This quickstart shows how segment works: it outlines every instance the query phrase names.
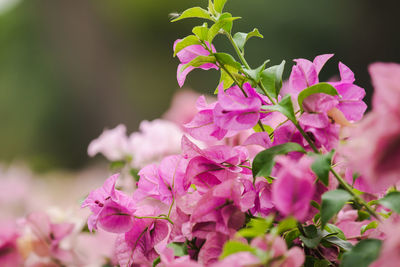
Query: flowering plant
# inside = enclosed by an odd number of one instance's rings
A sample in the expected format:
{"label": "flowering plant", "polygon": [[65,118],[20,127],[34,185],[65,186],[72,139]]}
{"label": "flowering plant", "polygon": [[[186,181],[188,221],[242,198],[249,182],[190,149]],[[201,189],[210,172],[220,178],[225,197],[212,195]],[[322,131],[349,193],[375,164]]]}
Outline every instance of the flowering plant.
{"label": "flowering plant", "polygon": [[[238,18],[224,11],[226,0],[210,0],[207,9],[196,7],[190,8],[173,18],[173,22],[191,18],[201,18],[208,22],[193,28],[192,34],[176,41],[172,47],[180,62],[177,69],[178,84],[182,87],[188,74],[197,68],[205,70],[215,69],[221,73],[214,97],[196,96],[191,93],[180,93],[173,102],[177,104],[161,119],[140,124],[141,131],[127,137],[124,125],[106,131],[89,145],[90,156],[101,152],[121,174],[114,174],[104,182],[103,186],[91,192],[83,202],[81,207],[88,207],[91,212],[87,225],[90,231],[100,230],[114,233],[116,237],[113,255],[109,255],[109,265],[130,266],[327,266],[397,266],[398,259],[400,195],[396,188],[400,178],[400,64],[375,63],[369,67],[375,89],[372,111],[364,117],[367,106],[363,101],[365,90],[356,85],[353,72],[344,63],[339,62],[340,81],[319,82],[319,73],[332,54],[319,55],[312,60],[296,59],[287,82],[282,82],[285,61],[270,67],[268,59],[259,67],[250,67],[244,56],[246,42],[253,37],[263,38],[258,29],[245,33],[232,33],[233,24]],[[62,263],[65,253],[58,246],[60,240],[71,231],[68,225],[58,225],[47,222],[57,238],[42,238],[49,242],[53,258]],[[227,38],[236,52],[235,56],[220,51],[212,42],[219,33]],[[16,235],[10,234],[1,239],[0,246],[14,246]],[[41,220],[49,221],[41,214]]]}

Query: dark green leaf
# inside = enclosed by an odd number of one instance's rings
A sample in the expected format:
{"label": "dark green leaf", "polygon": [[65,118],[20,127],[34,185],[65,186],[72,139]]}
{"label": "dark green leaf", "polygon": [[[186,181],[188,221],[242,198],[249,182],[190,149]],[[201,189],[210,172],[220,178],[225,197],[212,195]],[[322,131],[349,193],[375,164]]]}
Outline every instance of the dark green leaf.
{"label": "dark green leaf", "polygon": [[309,225],[306,227],[304,227],[305,237],[304,235],[300,235],[300,238],[304,244],[306,246],[310,248],[314,248],[318,246],[323,238],[329,234],[328,232],[325,233],[318,229],[313,225]]}
{"label": "dark green leaf", "polygon": [[252,166],[253,177],[267,177],[269,176],[274,165],[274,157],[277,155],[282,155],[294,151],[305,153],[305,151],[303,147],[297,143],[288,142],[280,145],[274,146],[258,153],[255,157],[253,161]]}
{"label": "dark green leaf", "polygon": [[220,259],[223,259],[228,256],[239,252],[246,251],[250,252],[254,254],[256,253],[256,249],[247,244],[241,242],[235,241],[229,241],[225,243],[222,254],[220,255]]}
{"label": "dark green leaf", "polygon": [[202,41],[206,41],[208,37],[208,27],[207,23],[205,23],[201,26],[197,26],[192,29],[192,32]]}
{"label": "dark green leaf", "polygon": [[400,192],[390,192],[383,198],[379,200],[379,203],[384,206],[400,214]]}
{"label": "dark green leaf", "polygon": [[357,220],[359,221],[363,221],[368,219],[372,216],[367,212],[362,210],[358,210],[358,216]]}
{"label": "dark green leaf", "polygon": [[288,247],[290,247],[290,246],[294,240],[300,236],[300,232],[297,228],[292,230],[284,234],[284,238]]}
{"label": "dark green leaf", "polygon": [[172,248],[174,251],[174,255],[180,257],[186,255],[188,255],[188,249],[186,244],[184,243],[180,243],[174,242],[169,244],[168,243],[167,247]]}
{"label": "dark green leaf", "polygon": [[263,38],[263,35],[260,34],[257,28],[256,28],[251,32],[247,33],[237,32],[233,37],[233,39],[235,43],[242,52],[243,52],[245,44],[250,38],[255,37]]}
{"label": "dark green leaf", "polygon": [[200,42],[198,37],[194,35],[189,35],[176,44],[174,52],[174,57],[175,57],[177,53],[188,46],[193,45],[201,45],[201,42]]}
{"label": "dark green leaf", "polygon": [[341,239],[346,240],[346,238],[342,230],[335,225],[331,224],[327,224],[324,228],[324,230],[328,231],[329,233],[333,233],[337,234],[337,237]]}
{"label": "dark green leaf", "polygon": [[255,69],[243,69],[243,72],[256,83],[258,83],[259,82],[261,78],[261,74],[265,68],[265,66],[269,61],[270,60],[266,60],[262,65]]}
{"label": "dark green leaf", "polygon": [[338,93],[336,89],[331,85],[327,83],[319,83],[305,89],[299,93],[298,98],[299,107],[303,113],[303,103],[304,99],[311,95],[319,93],[322,93],[330,95],[338,95]]}
{"label": "dark green leaf", "polygon": [[335,190],[324,193],[322,196],[321,215],[321,221],[322,227],[321,225],[322,229],[328,221],[337,213],[339,212],[346,203],[348,201],[353,197],[346,191],[339,189]]}
{"label": "dark green leaf", "polygon": [[207,39],[209,43],[213,43],[212,42],[215,37],[220,31],[222,29],[228,32],[230,32],[230,30],[232,27],[232,22],[235,20],[241,18],[239,17],[230,17],[227,15],[223,16],[221,16],[219,20],[213,25],[211,27],[208,32],[208,37]]}
{"label": "dark green leaf", "polygon": [[214,53],[215,58],[216,58],[219,63],[224,65],[224,66],[228,65],[237,69],[238,70],[242,69],[241,68],[241,64],[234,59],[230,54],[224,53]]}
{"label": "dark green leaf", "polygon": [[334,152],[332,149],[332,151],[326,154],[317,154],[313,157],[315,158],[313,164],[312,162],[311,168],[317,176],[320,181],[325,185],[328,186],[329,182],[329,172],[330,172],[332,157]]}
{"label": "dark green leaf", "polygon": [[360,232],[361,236],[362,235],[368,230],[372,229],[376,229],[378,227],[379,223],[376,221],[371,221],[369,224],[365,225],[362,226]]}
{"label": "dark green leaf", "polygon": [[379,257],[380,250],[382,245],[382,241],[377,239],[365,239],[356,244],[351,250],[343,254],[342,261],[340,267],[353,267],[355,266],[360,267],[367,267],[374,261]]}
{"label": "dark green leaf", "polygon": [[264,105],[263,108],[267,110],[273,111],[277,111],[281,113],[286,116],[289,120],[295,123],[296,123],[296,118],[294,112],[293,105],[290,95],[285,95],[287,96],[283,97],[279,103],[275,105],[267,106]]}
{"label": "dark green leaf", "polygon": [[325,237],[324,240],[343,249],[343,250],[348,251],[352,249],[353,245],[349,242],[340,238],[337,236],[327,236],[329,237]]}
{"label": "dark green leaf", "polygon": [[209,63],[216,63],[216,58],[213,56],[198,56],[188,63],[184,65],[181,71],[185,70],[188,66],[198,67],[204,64]]}
{"label": "dark green leaf", "polygon": [[264,70],[261,74],[261,81],[263,85],[269,94],[275,99],[278,95],[282,86],[282,77],[284,69],[285,62],[284,59],[280,65],[278,65],[272,66]]}
{"label": "dark green leaf", "polygon": [[186,10],[178,17],[172,20],[171,22],[175,22],[183,19],[190,18],[202,18],[210,20],[213,20],[208,11],[199,7],[194,7]]}

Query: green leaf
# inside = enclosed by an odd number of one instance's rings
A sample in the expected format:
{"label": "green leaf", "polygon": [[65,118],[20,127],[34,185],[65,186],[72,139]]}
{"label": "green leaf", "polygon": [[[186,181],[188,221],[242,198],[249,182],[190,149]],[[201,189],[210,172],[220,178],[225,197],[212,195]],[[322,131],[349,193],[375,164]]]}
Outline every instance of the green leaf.
{"label": "green leaf", "polygon": [[229,17],[230,14],[228,13],[224,13],[224,15],[220,17],[220,18],[215,24],[211,26],[208,32],[208,37],[207,39],[209,43],[213,43],[212,42],[215,37],[220,31],[222,29],[228,32],[229,33],[232,27],[232,22],[235,20],[241,18],[239,17]]}
{"label": "green leaf", "polygon": [[216,12],[221,13],[222,13],[225,3],[226,5],[227,0],[214,0],[214,7]]}
{"label": "green leaf", "polygon": [[371,221],[369,224],[365,225],[362,226],[360,230],[360,234],[362,235],[368,230],[372,229],[376,229],[378,227],[379,223],[376,221]]}
{"label": "green leaf", "polygon": [[215,16],[217,15],[216,11],[215,10],[214,5],[212,0],[209,0],[208,3],[208,8],[209,12]]}
{"label": "green leaf", "polygon": [[277,98],[278,95],[282,86],[282,77],[284,69],[285,62],[284,60],[278,65],[272,66],[264,70],[261,74],[261,81],[263,85],[267,91],[273,98]]}
{"label": "green leaf", "polygon": [[331,224],[327,224],[324,228],[324,230],[328,231],[330,233],[337,234],[337,237],[341,239],[346,240],[346,238],[343,232],[340,228],[335,225]]}
{"label": "green leaf", "polygon": [[118,160],[120,161],[115,161],[111,162],[109,167],[111,171],[114,171],[122,169],[125,165],[127,163],[123,160]]}
{"label": "green leaf", "polygon": [[223,259],[232,254],[238,253],[239,252],[246,251],[250,252],[254,254],[256,253],[256,249],[247,244],[237,241],[229,241],[225,243],[222,254],[220,255],[220,259]]}
{"label": "green leaf", "polygon": [[369,219],[371,216],[368,212],[360,210],[358,210],[358,216],[357,220],[359,221],[363,221]]}
{"label": "green leaf", "polygon": [[328,232],[325,233],[315,227],[315,225],[309,225],[305,227],[304,226],[305,237],[304,235],[300,235],[300,238],[304,244],[306,246],[310,248],[314,248],[318,246],[321,241],[325,236],[329,234]]}
{"label": "green leaf", "polygon": [[206,41],[208,37],[208,25],[209,24],[205,23],[201,26],[197,26],[192,29],[192,32],[202,41]]}
{"label": "green leaf", "polygon": [[335,214],[339,212],[346,203],[348,201],[353,197],[346,191],[339,189],[331,191],[326,192],[322,195],[321,216],[321,222],[322,226],[321,226],[323,229],[326,224]]}
{"label": "green leaf", "polygon": [[352,249],[353,245],[349,242],[340,238],[338,237],[340,236],[327,236],[329,237],[325,237],[324,240],[343,249],[343,250],[348,251]]}
{"label": "green leaf", "polygon": [[330,95],[338,95],[338,93],[336,89],[331,85],[327,83],[319,83],[305,89],[299,93],[298,97],[298,101],[301,112],[303,112],[304,109],[303,104],[304,99],[311,95],[319,93],[322,93]]}
{"label": "green leaf", "polygon": [[188,63],[184,65],[181,71],[185,70],[188,66],[198,67],[204,64],[209,63],[216,63],[216,58],[213,56],[198,56]]}
{"label": "green leaf", "polygon": [[283,220],[279,223],[277,228],[278,234],[281,234],[290,230],[297,227],[297,221],[296,219],[292,217],[289,217]]}
{"label": "green leaf", "polygon": [[[221,68],[220,70],[221,74],[220,77],[219,84],[223,83],[223,88],[224,90],[230,88],[234,81],[231,77],[225,70]],[[227,65],[225,67],[232,75],[238,73],[238,70],[234,67]],[[219,93],[218,92],[218,87],[217,87],[214,93],[215,94]]]}
{"label": "green leaf", "polygon": [[134,168],[131,168],[129,174],[130,172],[130,175],[136,180],[134,181],[139,181],[140,177],[138,173],[139,173],[139,170]]}
{"label": "green leaf", "polygon": [[188,255],[188,249],[186,244],[184,243],[173,242],[173,243],[168,244],[167,247],[172,248],[174,251],[174,255],[180,257],[186,255]]}
{"label": "green leaf", "polygon": [[269,176],[274,165],[274,157],[277,155],[282,155],[291,152],[295,151],[305,153],[305,151],[303,147],[297,143],[288,142],[280,145],[274,146],[258,153],[255,157],[252,164],[252,169],[253,177],[267,177]]}
{"label": "green leaf", "polygon": [[327,267],[331,265],[331,264],[328,260],[315,258],[307,255],[305,260],[304,267]]}
{"label": "green leaf", "polygon": [[360,267],[367,267],[374,261],[379,257],[380,251],[382,245],[382,241],[377,239],[366,239],[359,242],[349,251],[343,254],[342,261],[340,267],[353,267],[355,266]]}
{"label": "green leaf", "polygon": [[230,54],[224,53],[214,53],[215,58],[216,58],[219,63],[224,65],[224,66],[228,65],[237,69],[238,70],[242,69],[241,68],[241,64],[234,59]]}
{"label": "green leaf", "polygon": [[292,103],[290,95],[285,95],[287,96],[283,97],[279,103],[275,105],[267,106],[266,105],[262,106],[264,109],[272,111],[277,111],[281,113],[287,117],[288,119],[294,123],[296,123],[296,119],[293,107],[293,103]]}
{"label": "green leaf", "polygon": [[178,17],[172,20],[171,22],[175,22],[183,19],[190,18],[201,18],[211,20],[213,20],[208,11],[199,7],[192,7],[182,12],[182,14]]}
{"label": "green leaf", "polygon": [[400,192],[390,192],[383,198],[379,200],[379,203],[384,206],[400,214]]}
{"label": "green leaf", "polygon": [[331,166],[332,157],[334,152],[334,150],[332,150],[332,151],[326,154],[315,154],[314,158],[315,158],[314,162],[312,163],[311,168],[318,178],[325,186],[329,186],[329,174]]}
{"label": "green leaf", "polygon": [[263,70],[264,70],[266,65],[269,61],[270,60],[266,60],[262,65],[255,69],[243,69],[243,72],[256,83],[258,83],[259,82],[261,78],[261,74]]}
{"label": "green leaf", "polygon": [[273,221],[273,217],[269,217],[265,218],[253,218],[248,222],[247,227],[242,229],[238,231],[238,234],[243,237],[249,238],[253,238],[259,236],[264,236],[268,230],[272,225]]}
{"label": "green leaf", "polygon": [[153,261],[152,267],[156,267],[160,262],[161,264],[161,259],[162,258],[158,257]]}
{"label": "green leaf", "polygon": [[294,240],[300,236],[300,232],[297,228],[295,229],[294,229],[285,233],[284,236],[285,241],[288,247],[290,247],[290,246]]}
{"label": "green leaf", "polygon": [[201,43],[198,38],[197,36],[193,35],[189,35],[177,43],[175,47],[174,54],[174,58],[176,55],[176,54],[185,48],[191,45],[201,45]]}
{"label": "green leaf", "polygon": [[250,38],[255,37],[263,38],[263,35],[260,34],[257,28],[254,29],[254,30],[248,33],[237,32],[233,37],[233,39],[235,43],[242,52],[243,52],[245,44]]}

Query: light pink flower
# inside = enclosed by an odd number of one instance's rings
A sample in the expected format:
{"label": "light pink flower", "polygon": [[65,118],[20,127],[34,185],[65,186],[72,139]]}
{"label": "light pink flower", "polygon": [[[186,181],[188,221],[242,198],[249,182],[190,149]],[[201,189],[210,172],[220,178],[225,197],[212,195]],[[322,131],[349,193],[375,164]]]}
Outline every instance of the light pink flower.
{"label": "light pink flower", "polygon": [[8,221],[2,221],[0,224],[0,266],[22,266],[23,260],[22,255],[18,252],[17,239],[19,236],[15,223]]}
{"label": "light pink flower", "polygon": [[129,137],[129,149],[130,153],[133,157],[132,166],[136,168],[141,168],[149,164],[159,162],[162,158],[166,156],[180,153],[180,148],[182,132],[178,126],[172,122],[160,119],[157,119],[150,122],[148,121],[142,121],[139,127],[140,131],[132,133]]}
{"label": "light pink flower", "polygon": [[88,151],[89,156],[93,157],[98,153],[103,154],[108,160],[113,161],[123,160],[130,154],[129,152],[128,139],[126,135],[126,126],[121,124],[113,129],[108,129],[104,130],[102,134],[98,138],[94,140],[89,144]]}

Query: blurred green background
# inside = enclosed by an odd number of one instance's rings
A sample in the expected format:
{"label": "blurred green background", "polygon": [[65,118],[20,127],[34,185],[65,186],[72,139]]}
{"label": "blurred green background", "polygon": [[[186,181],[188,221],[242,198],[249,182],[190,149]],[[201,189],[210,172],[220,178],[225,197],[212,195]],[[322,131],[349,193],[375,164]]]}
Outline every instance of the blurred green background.
{"label": "blurred green background", "polygon": [[[90,141],[98,136],[105,127],[111,128],[120,123],[127,124],[129,132],[136,130],[140,120],[158,118],[168,107],[173,92],[177,90],[176,71],[178,60],[172,57],[172,45],[174,40],[190,34],[191,26],[202,24],[201,20],[189,20],[169,24],[169,13],[181,11],[195,5],[206,6],[207,0],[0,0],[0,162],[9,162],[20,160],[27,161],[36,171],[44,171],[55,168],[80,168],[89,162],[86,149]],[[285,78],[292,67],[292,59],[301,57],[311,59],[321,53],[336,53],[321,74],[322,79],[327,79],[338,73],[337,64],[340,59],[356,73],[357,84],[365,88],[370,96],[372,89],[367,70],[368,64],[375,61],[389,61],[400,62],[399,6],[398,1],[355,0],[245,0],[229,0],[226,9],[234,15],[244,18],[235,23],[234,31],[249,32],[256,26],[265,38],[248,42],[246,55],[253,68],[269,58],[272,64],[278,64],[283,58],[287,61]],[[217,71],[193,71],[185,85],[200,92],[213,92],[218,80]],[[227,41],[220,37],[216,39],[217,51],[231,51]]]}

